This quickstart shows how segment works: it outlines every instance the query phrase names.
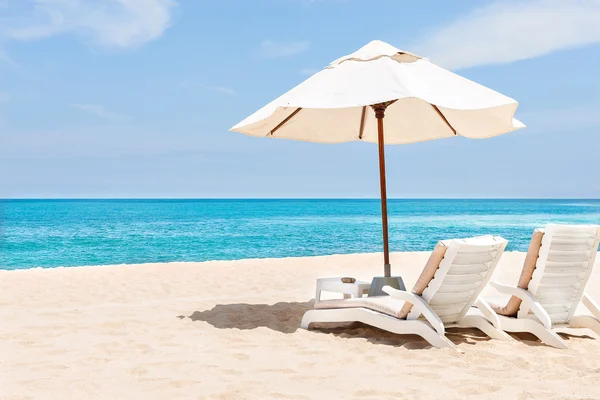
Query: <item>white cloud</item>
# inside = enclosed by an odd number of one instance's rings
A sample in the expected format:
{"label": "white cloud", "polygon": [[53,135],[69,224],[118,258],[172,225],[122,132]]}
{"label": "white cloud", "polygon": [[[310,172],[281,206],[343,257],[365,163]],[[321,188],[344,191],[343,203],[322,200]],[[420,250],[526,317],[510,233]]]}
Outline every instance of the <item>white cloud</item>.
{"label": "white cloud", "polygon": [[263,56],[269,58],[280,58],[293,56],[304,52],[308,50],[310,45],[308,41],[286,42],[277,42],[267,39],[263,40],[260,46],[260,51]]}
{"label": "white cloud", "polygon": [[132,119],[129,116],[112,112],[108,110],[103,106],[100,105],[75,103],[70,105],[80,110],[91,113],[101,118],[115,121]]}
{"label": "white cloud", "polygon": [[9,93],[7,92],[0,91],[0,103],[5,103],[9,102],[11,98]]}
{"label": "white cloud", "polygon": [[576,1],[554,0],[495,0],[490,4],[450,23],[436,30],[413,47],[416,53],[429,58],[434,62],[448,68],[457,69],[483,65],[505,63],[537,57],[556,51],[584,46],[600,42],[600,0],[580,0]]}
{"label": "white cloud", "polygon": [[101,1],[79,0],[31,0],[32,5],[25,9],[33,9],[30,13],[5,19],[1,32],[5,39],[22,40],[33,40],[61,34],[75,34],[84,38],[95,45],[112,48],[125,48],[138,46],[160,37],[171,24],[172,12],[177,3],[173,0],[105,0]]}
{"label": "white cloud", "polygon": [[230,96],[234,96],[238,93],[233,89],[229,87],[225,86],[211,85],[198,85],[198,87],[204,89],[222,94]]}

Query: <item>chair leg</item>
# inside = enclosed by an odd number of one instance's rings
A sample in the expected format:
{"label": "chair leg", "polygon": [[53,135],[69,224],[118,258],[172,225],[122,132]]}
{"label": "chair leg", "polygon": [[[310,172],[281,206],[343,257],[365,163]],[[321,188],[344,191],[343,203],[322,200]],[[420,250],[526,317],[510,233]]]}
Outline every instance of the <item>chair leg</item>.
{"label": "chair leg", "polygon": [[556,333],[550,329],[548,329],[538,321],[532,319],[507,317],[499,315],[500,327],[503,331],[510,332],[524,332],[533,334],[544,343],[555,348],[566,349],[568,348],[567,343]]}
{"label": "chair leg", "polygon": [[590,312],[595,318],[600,319],[600,306],[586,293],[584,293],[582,298],[583,304],[587,307]]}
{"label": "chair leg", "polygon": [[530,332],[542,340],[546,344],[556,348],[563,349],[568,349],[567,343],[556,333],[546,328],[540,324],[537,324],[535,329],[532,329]]}
{"label": "chair leg", "polygon": [[585,328],[589,329],[593,331],[600,336],[600,322],[598,319],[588,315],[579,315],[572,317],[569,321],[569,326],[575,328]]}
{"label": "chair leg", "polygon": [[423,322],[419,321],[404,321],[406,325],[415,323],[415,325],[409,328],[402,331],[396,330],[395,329],[394,333],[403,334],[415,334],[422,337],[424,339],[432,346],[438,348],[451,348],[461,353],[464,352],[457,348],[455,344],[444,335],[440,335],[432,328],[427,324]]}
{"label": "chair leg", "polygon": [[312,310],[307,311],[304,315],[301,322],[301,328],[308,329],[311,323],[355,322],[359,322],[385,330],[397,334],[412,334],[420,336],[424,339],[431,345],[438,348],[452,348],[461,352],[449,339],[435,331],[430,325],[422,321],[412,320],[400,320],[396,318],[373,311],[361,308],[347,308],[345,309],[334,309]]}
{"label": "chair leg", "polygon": [[563,349],[567,349],[568,347],[567,343],[556,333],[545,327],[539,322],[532,319],[503,317],[500,317],[501,325],[503,330],[511,332],[527,332],[533,334],[546,344],[553,347]]}
{"label": "chair leg", "polygon": [[469,327],[476,328],[480,330],[492,339],[508,341],[515,341],[512,337],[502,330],[498,329],[482,316],[476,315],[467,315],[461,319],[458,323],[461,327]]}

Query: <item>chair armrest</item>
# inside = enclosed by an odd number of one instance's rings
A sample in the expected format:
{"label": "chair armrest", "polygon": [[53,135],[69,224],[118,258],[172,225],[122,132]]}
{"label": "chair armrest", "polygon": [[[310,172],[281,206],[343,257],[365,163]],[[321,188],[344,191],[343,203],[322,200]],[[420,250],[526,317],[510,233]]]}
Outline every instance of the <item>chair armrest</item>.
{"label": "chair armrest", "polygon": [[514,287],[506,285],[504,285],[494,281],[490,281],[490,285],[496,289],[503,294],[512,295],[517,297],[524,301],[528,301],[535,302],[534,296],[528,291],[524,289],[518,287]]}
{"label": "chair armrest", "polygon": [[522,300],[522,301],[534,314],[546,328],[550,329],[552,324],[550,317],[546,311],[530,292],[526,290],[521,288],[504,285],[494,281],[490,281],[490,285],[496,289],[501,293],[514,296]]}
{"label": "chair armrest", "polygon": [[586,293],[584,293],[582,299],[584,304],[595,318],[600,319],[600,308],[596,302]]}
{"label": "chair armrest", "polygon": [[440,318],[430,307],[426,301],[421,298],[421,297],[410,292],[397,290],[389,286],[385,286],[381,289],[393,298],[401,300],[413,304],[413,307],[421,314],[422,314],[435,330],[441,335],[445,335],[445,330],[444,325]]}
{"label": "chair armrest", "polygon": [[501,323],[498,315],[489,304],[485,299],[480,296],[475,302],[474,305],[496,328],[501,329]]}

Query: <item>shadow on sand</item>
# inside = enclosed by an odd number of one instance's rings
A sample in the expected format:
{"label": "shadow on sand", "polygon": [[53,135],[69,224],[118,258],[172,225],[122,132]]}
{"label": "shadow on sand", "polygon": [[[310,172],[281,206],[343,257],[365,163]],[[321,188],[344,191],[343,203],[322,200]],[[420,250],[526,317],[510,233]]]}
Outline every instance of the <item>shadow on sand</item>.
{"label": "shadow on sand", "polygon": [[[313,307],[313,301],[307,302],[280,302],[272,305],[262,304],[245,304],[245,303],[217,305],[210,310],[200,311],[196,311],[191,315],[187,317],[194,321],[203,321],[208,323],[218,329],[235,329],[246,330],[264,327],[279,332],[288,334],[294,332],[299,328],[302,317],[304,313]],[[179,316],[179,318],[187,318],[184,316]]]}
{"label": "shadow on sand", "polygon": [[[262,304],[220,304],[209,310],[195,312],[188,316],[179,315],[180,319],[188,318],[192,320],[205,322],[218,329],[232,329],[249,330],[259,328],[267,328],[280,333],[291,334],[299,330],[301,320],[304,313],[313,308],[313,301],[305,302],[280,302],[272,305]],[[350,339],[362,339],[378,345],[401,346],[410,349],[420,349],[432,347],[418,335],[399,335],[382,330],[357,322],[352,323],[320,324],[314,324],[310,327],[315,334],[331,334],[335,336]],[[477,329],[459,329],[449,328],[446,335],[456,345],[465,344],[473,345],[491,339]]]}
{"label": "shadow on sand", "polygon": [[[196,311],[190,316],[179,316],[180,319],[189,318],[193,321],[201,321],[206,322],[218,329],[230,329],[249,330],[259,328],[267,328],[280,333],[289,334],[296,332],[299,328],[302,317],[305,312],[313,308],[313,300],[305,302],[280,302],[272,305],[262,304],[250,304],[242,303],[217,305],[210,310]],[[362,339],[378,345],[401,346],[410,349],[421,349],[431,347],[424,339],[416,335],[398,335],[357,322],[351,323],[321,324],[314,324],[310,327],[315,334],[331,334],[335,336],[350,339]],[[448,328],[445,335],[456,345],[466,344],[471,345],[492,340],[477,329]],[[535,336],[527,333],[510,333],[516,340],[531,346],[547,346]],[[576,335],[560,332],[561,337],[566,340],[577,339],[595,339],[585,334]]]}
{"label": "shadow on sand", "polygon": [[[522,332],[510,332],[509,334],[516,340],[525,344],[529,346],[533,346],[535,347],[540,346],[551,347],[540,340],[534,335],[530,333]],[[588,335],[583,332],[579,334],[572,334],[565,332],[557,332],[558,334],[563,340],[568,341],[574,339],[597,340],[593,337]]]}

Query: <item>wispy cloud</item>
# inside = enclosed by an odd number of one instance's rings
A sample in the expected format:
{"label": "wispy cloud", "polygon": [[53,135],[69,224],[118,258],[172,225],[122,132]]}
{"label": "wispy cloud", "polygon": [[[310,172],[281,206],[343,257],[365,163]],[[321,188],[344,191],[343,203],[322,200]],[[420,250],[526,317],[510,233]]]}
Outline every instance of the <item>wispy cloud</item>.
{"label": "wispy cloud", "polygon": [[118,121],[128,120],[132,118],[126,115],[115,113],[106,109],[104,106],[98,105],[90,104],[73,103],[71,106],[78,109],[95,115],[101,118],[109,120]]}
{"label": "wispy cloud", "polygon": [[9,93],[4,91],[0,91],[0,103],[5,103],[9,102],[11,98]]}
{"label": "wispy cloud", "polygon": [[4,28],[0,32],[5,39],[22,40],[34,40],[61,34],[74,34],[95,45],[111,48],[126,48],[140,46],[161,36],[171,23],[173,9],[177,4],[175,0],[108,0],[100,1],[78,0],[27,0],[32,4],[22,9],[29,10],[26,14],[3,19]]}
{"label": "wispy cloud", "polygon": [[313,68],[303,68],[300,70],[300,74],[307,76],[311,76],[315,74],[320,71],[320,70]]}
{"label": "wispy cloud", "polygon": [[552,109],[548,109],[529,112],[519,113],[517,117],[526,123],[529,128],[523,132],[537,132],[544,133],[564,131],[583,131],[590,130],[597,131],[600,127],[600,103],[591,103],[593,104],[582,105]]}
{"label": "wispy cloud", "polygon": [[413,47],[416,53],[428,57],[434,62],[448,68],[458,69],[490,64],[508,63],[545,55],[555,51],[584,46],[600,42],[600,0],[581,0],[575,1],[553,0],[496,0],[486,6],[475,10],[469,14],[438,29]]}
{"label": "wispy cloud", "polygon": [[345,3],[350,1],[352,0],[288,0],[288,2],[290,2],[300,4],[307,7],[313,5],[313,4],[326,3]]}
{"label": "wispy cloud", "polygon": [[163,131],[149,126],[143,127],[134,124],[115,122],[108,127],[101,124],[90,124],[75,128],[67,126],[54,130],[19,130],[13,131],[0,129],[0,160],[15,159],[54,159],[80,157],[105,157],[136,156],[149,156],[163,154],[199,153],[203,152],[215,155],[221,155],[231,152],[244,152],[229,141],[224,141],[217,136],[193,129],[189,132],[178,132],[172,135],[167,134]]}
{"label": "wispy cloud", "polygon": [[8,64],[8,65],[12,66],[16,66],[16,64],[13,60],[4,50],[0,49],[0,63]]}
{"label": "wispy cloud", "polygon": [[211,91],[230,96],[234,96],[238,93],[233,89],[229,87],[225,86],[213,85],[204,85],[200,84],[202,85],[198,85],[199,88]]}
{"label": "wispy cloud", "polygon": [[224,95],[230,96],[234,96],[238,94],[236,90],[228,86],[223,85],[219,85],[201,84],[201,83],[186,81],[188,82],[180,82],[177,86],[183,89],[198,89],[215,92]]}
{"label": "wispy cloud", "polygon": [[308,50],[310,46],[309,41],[281,42],[276,42],[267,38],[266,40],[263,40],[260,46],[260,51],[263,56],[269,58],[280,58],[293,56],[304,52]]}

